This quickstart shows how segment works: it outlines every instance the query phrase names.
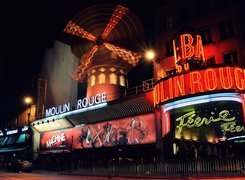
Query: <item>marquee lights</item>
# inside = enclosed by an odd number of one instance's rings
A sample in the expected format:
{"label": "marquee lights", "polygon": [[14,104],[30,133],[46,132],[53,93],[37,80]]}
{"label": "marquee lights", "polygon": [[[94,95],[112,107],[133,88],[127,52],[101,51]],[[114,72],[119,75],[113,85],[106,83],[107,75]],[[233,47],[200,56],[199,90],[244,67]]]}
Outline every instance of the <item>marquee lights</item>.
{"label": "marquee lights", "polygon": [[157,84],[156,85],[153,90],[154,94],[154,104],[156,105],[181,96],[190,95],[194,94],[219,90],[234,90],[245,91],[245,69],[238,67],[220,67],[218,68],[210,68],[203,70],[198,71],[194,71],[184,74],[164,79]]}
{"label": "marquee lights", "polygon": [[[45,128],[49,127],[49,128],[58,124],[55,123],[57,123],[56,120],[62,120],[62,119],[67,117],[68,116],[73,115],[91,110],[102,108],[107,106],[107,105],[106,101],[105,103],[100,103],[102,104],[95,105],[88,107],[67,112],[62,114],[55,115],[50,117],[48,117],[34,121],[32,125],[35,126],[36,129],[40,127],[37,127],[40,126],[45,126]],[[59,128],[61,127],[57,127],[55,129]],[[40,131],[44,131],[42,130],[37,130]],[[35,125],[39,125],[37,126]]]}

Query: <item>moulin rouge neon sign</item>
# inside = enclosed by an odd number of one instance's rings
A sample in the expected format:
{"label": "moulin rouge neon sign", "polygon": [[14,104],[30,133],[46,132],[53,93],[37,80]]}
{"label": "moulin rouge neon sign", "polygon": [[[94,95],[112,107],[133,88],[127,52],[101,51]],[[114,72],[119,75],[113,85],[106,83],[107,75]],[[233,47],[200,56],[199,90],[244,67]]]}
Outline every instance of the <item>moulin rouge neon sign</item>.
{"label": "moulin rouge neon sign", "polygon": [[177,132],[180,135],[184,127],[188,128],[192,128],[196,127],[197,128],[205,125],[208,126],[209,124],[214,123],[222,122],[221,126],[223,133],[223,135],[226,135],[227,132],[241,132],[245,130],[244,127],[236,124],[236,118],[235,116],[231,117],[229,117],[230,113],[229,110],[222,110],[217,114],[213,112],[210,113],[212,114],[208,117],[201,117],[196,114],[196,111],[192,111],[185,114],[177,118],[176,121],[180,123],[176,126]]}
{"label": "moulin rouge neon sign", "polygon": [[218,68],[210,68],[198,71],[194,71],[180,75],[164,79],[157,84],[155,86],[153,90],[154,94],[154,104],[156,105],[178,97],[182,96],[211,91],[222,90],[228,90],[245,91],[245,69],[238,67],[220,67]]}
{"label": "moulin rouge neon sign", "polygon": [[245,69],[238,67],[228,67],[230,66],[223,67],[209,68],[201,70],[193,70],[197,67],[203,66],[205,61],[203,48],[202,43],[201,36],[197,35],[186,34],[182,34],[173,40],[175,62],[177,75],[173,77],[167,77],[158,82],[154,87],[153,91],[154,93],[154,106],[176,98],[187,95],[192,95],[197,93],[201,93],[220,90],[226,90],[245,91]]}
{"label": "moulin rouge neon sign", "polygon": [[[96,95],[89,98],[88,97],[81,99],[78,100],[76,104],[76,109],[80,109],[96,105],[101,104],[107,102],[106,99],[106,92],[102,92],[104,93],[96,94]],[[59,106],[46,109],[45,113],[45,117],[48,117],[56,115],[65,113],[70,111],[71,109],[71,104],[69,103],[62,105]]]}

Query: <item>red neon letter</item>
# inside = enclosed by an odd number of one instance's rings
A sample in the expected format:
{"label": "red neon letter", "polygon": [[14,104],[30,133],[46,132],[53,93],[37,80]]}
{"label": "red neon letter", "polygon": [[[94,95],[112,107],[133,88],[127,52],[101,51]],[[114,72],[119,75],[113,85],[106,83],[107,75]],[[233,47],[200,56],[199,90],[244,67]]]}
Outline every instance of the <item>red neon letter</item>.
{"label": "red neon letter", "polygon": [[161,87],[160,90],[162,91],[159,92],[161,97],[160,100],[161,98],[161,102],[163,102],[169,99],[169,97],[167,95],[167,86],[163,85],[166,84],[164,82],[166,81],[164,81],[160,83]]}
{"label": "red neon letter", "polygon": [[184,86],[185,84],[184,79],[184,75],[179,75],[181,76],[174,77],[174,91],[175,89],[174,93],[175,92],[174,96],[176,97],[180,96],[184,96],[185,94],[185,86]]}
{"label": "red neon letter", "polygon": [[196,46],[196,57],[199,59],[204,60],[204,52],[202,42],[201,36],[199,35],[197,35]]}
{"label": "red neon letter", "polygon": [[[182,57],[184,59],[186,58],[187,59],[192,57],[194,53],[194,47],[192,45],[193,41],[193,37],[189,34],[184,34],[180,36],[181,41],[181,45]],[[187,42],[186,40],[187,38]]]}
{"label": "red neon letter", "polygon": [[[195,71],[196,72],[191,72],[190,75],[190,82],[189,82],[191,85],[191,94],[193,94],[197,92],[203,92],[203,87],[200,81],[201,79],[201,74],[199,72]],[[197,87],[197,91],[195,91],[195,83]]]}
{"label": "red neon letter", "polygon": [[167,80],[168,82],[169,96],[170,99],[173,99],[174,98],[173,93],[173,78],[171,78]]}
{"label": "red neon letter", "polygon": [[210,91],[215,90],[217,87],[217,78],[216,73],[214,69],[208,69],[206,70],[204,76],[205,74],[205,82],[206,88]]}
{"label": "red neon letter", "polygon": [[235,84],[237,88],[237,89],[242,90],[244,90],[245,88],[245,83],[243,70],[240,68],[235,68],[234,71],[235,80]]}
{"label": "red neon letter", "polygon": [[[220,79],[221,85],[223,89],[231,89],[232,87],[232,80],[231,71],[230,67],[228,67],[224,68],[219,68]],[[224,73],[224,69],[225,69],[226,73],[226,76]]]}

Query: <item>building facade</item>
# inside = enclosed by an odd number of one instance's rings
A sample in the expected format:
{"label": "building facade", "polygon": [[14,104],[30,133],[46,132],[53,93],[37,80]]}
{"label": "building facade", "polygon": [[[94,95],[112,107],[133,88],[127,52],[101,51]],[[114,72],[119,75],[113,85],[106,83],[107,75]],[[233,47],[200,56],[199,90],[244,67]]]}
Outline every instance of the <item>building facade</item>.
{"label": "building facade", "polygon": [[[102,166],[106,163],[119,164],[135,163],[142,164],[162,162],[173,160],[191,160],[210,158],[235,157],[243,157],[245,153],[241,150],[244,145],[245,132],[244,125],[245,104],[244,33],[244,25],[242,19],[245,13],[239,10],[239,2],[235,3],[226,0],[223,5],[219,7],[219,2],[207,1],[202,1],[198,4],[192,1],[185,2],[180,6],[175,0],[155,11],[156,19],[156,47],[159,55],[154,61],[154,80],[143,82],[142,86],[136,87],[133,92],[125,91],[126,82],[124,75],[134,66],[126,61],[120,66],[120,58],[110,57],[110,65],[96,62],[87,70],[88,80],[87,96],[74,102],[70,102],[52,107],[46,107],[43,118],[32,121],[30,125],[33,131],[33,136],[32,150],[34,158],[41,167],[55,170],[65,168],[73,162],[83,167],[91,167],[95,164]],[[75,53],[80,55],[79,48],[75,48]],[[83,74],[86,69],[81,66]],[[73,32],[71,27],[67,32]],[[102,59],[99,55],[97,59]],[[169,10],[174,8],[176,11]]]}

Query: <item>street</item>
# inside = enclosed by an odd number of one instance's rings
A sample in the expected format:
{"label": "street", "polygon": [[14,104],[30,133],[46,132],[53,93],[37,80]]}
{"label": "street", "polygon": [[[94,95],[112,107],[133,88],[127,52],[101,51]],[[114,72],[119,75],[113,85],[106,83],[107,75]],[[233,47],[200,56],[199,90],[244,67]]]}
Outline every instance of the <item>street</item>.
{"label": "street", "polygon": [[134,179],[141,180],[160,179],[171,179],[175,180],[179,179],[188,179],[193,180],[197,179],[218,180],[222,180],[226,179],[233,180],[245,180],[245,177],[162,177],[148,178],[140,177],[142,178],[132,177],[127,177],[129,178],[121,177],[108,177],[88,176],[83,176],[65,175],[61,175],[54,173],[22,173],[24,172],[18,173],[12,173],[0,172],[0,180],[80,180],[84,179],[85,180],[101,180],[105,179],[120,180],[125,180]]}

